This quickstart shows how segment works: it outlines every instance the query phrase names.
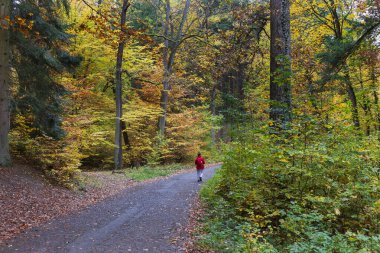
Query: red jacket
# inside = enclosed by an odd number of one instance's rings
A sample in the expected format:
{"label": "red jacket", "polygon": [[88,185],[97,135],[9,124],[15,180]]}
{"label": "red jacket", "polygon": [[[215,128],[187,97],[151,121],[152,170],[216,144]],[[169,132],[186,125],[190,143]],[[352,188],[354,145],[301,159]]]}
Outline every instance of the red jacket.
{"label": "red jacket", "polygon": [[200,169],[204,169],[205,160],[204,159],[202,156],[198,156],[195,160],[196,169],[198,170]]}

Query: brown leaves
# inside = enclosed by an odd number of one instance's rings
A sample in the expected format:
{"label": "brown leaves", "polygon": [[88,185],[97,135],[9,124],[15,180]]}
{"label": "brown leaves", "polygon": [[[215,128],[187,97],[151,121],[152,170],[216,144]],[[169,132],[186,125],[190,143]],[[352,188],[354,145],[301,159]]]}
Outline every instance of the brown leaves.
{"label": "brown leaves", "polygon": [[87,190],[85,193],[72,191],[64,188],[52,185],[45,180],[40,172],[36,170],[23,165],[16,165],[11,168],[0,168],[0,208],[2,211],[0,213],[0,244],[29,228],[37,226],[57,217],[77,211],[113,195],[134,184],[122,175],[114,175],[106,172],[84,173],[87,184]]}
{"label": "brown leaves", "polygon": [[186,237],[187,237],[183,245],[182,246],[181,251],[188,253],[212,253],[214,252],[207,249],[202,248],[197,244],[197,240],[198,236],[202,233],[202,225],[201,220],[205,213],[205,208],[202,204],[198,195],[194,200],[191,207],[189,220],[188,224],[185,229]]}

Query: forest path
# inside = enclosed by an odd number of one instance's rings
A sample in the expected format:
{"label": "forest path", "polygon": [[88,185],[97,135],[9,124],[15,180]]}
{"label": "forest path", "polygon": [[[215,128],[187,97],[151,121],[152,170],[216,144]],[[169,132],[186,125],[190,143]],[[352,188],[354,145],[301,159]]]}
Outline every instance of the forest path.
{"label": "forest path", "polygon": [[[116,196],[89,207],[81,212],[56,219],[40,227],[30,229],[4,245],[0,247],[0,252],[33,252],[44,253],[67,252],[71,253],[104,252],[120,253],[131,252],[181,252],[173,242],[183,226],[187,225],[191,201],[200,189],[201,184],[196,182],[196,175],[195,171],[175,175],[164,179],[139,185],[125,190]],[[213,166],[204,170],[204,179],[206,180],[211,177],[219,166]]]}

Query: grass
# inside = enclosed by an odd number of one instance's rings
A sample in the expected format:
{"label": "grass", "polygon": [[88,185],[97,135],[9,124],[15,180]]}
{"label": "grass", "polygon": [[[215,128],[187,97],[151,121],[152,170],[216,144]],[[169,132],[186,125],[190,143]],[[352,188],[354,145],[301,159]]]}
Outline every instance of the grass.
{"label": "grass", "polygon": [[190,168],[190,166],[185,164],[169,164],[171,165],[151,166],[145,166],[135,169],[129,169],[125,171],[125,176],[132,179],[136,181],[143,181],[149,179],[160,177],[164,177],[172,174],[185,168]]}

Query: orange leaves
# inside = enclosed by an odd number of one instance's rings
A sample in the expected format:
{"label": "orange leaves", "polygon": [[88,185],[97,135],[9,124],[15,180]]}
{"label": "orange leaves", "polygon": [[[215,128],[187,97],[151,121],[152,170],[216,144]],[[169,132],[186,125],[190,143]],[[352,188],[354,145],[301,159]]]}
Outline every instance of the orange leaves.
{"label": "orange leaves", "polygon": [[8,25],[3,23],[1,23],[1,29],[5,29],[3,30],[8,29]]}
{"label": "orange leaves", "polygon": [[11,20],[9,16],[6,16],[2,19],[0,19],[1,28],[4,29],[9,29],[10,23]]}
{"label": "orange leaves", "polygon": [[144,83],[143,85],[142,83],[142,88],[139,92],[144,101],[156,103],[157,103],[158,105],[161,92],[160,87],[156,85],[148,83]]}
{"label": "orange leaves", "polygon": [[[114,17],[110,14],[106,14],[98,15],[90,14],[87,19],[90,21],[88,23],[84,23],[79,26],[79,30],[85,31],[102,40],[106,43],[116,48],[120,42],[126,39],[128,35],[123,33],[120,25],[115,21],[116,17]],[[127,27],[122,27],[125,28]]]}
{"label": "orange leaves", "polygon": [[[6,16],[1,20],[0,18],[1,29],[10,29],[13,31],[17,31],[21,33],[26,37],[30,36],[30,31],[32,30],[34,25],[34,21],[33,20],[29,20],[25,18],[19,16],[15,16],[12,20],[10,16]],[[28,13],[29,17],[33,16],[33,13]]]}
{"label": "orange leaves", "polygon": [[120,13],[114,8],[110,8],[104,7],[103,9],[94,14],[94,13],[87,15],[87,22],[83,23],[78,26],[78,30],[87,32],[98,38],[102,40],[109,45],[115,48],[119,45],[120,42],[123,42],[135,40],[139,40],[144,42],[144,44],[152,43],[153,41],[150,37],[144,34],[143,31],[135,29],[131,27],[127,24],[122,25],[117,21],[120,19],[119,15]]}

